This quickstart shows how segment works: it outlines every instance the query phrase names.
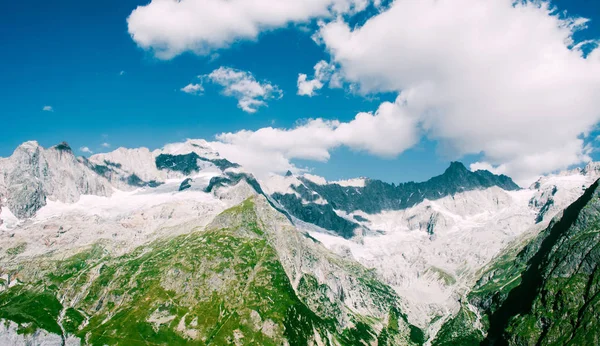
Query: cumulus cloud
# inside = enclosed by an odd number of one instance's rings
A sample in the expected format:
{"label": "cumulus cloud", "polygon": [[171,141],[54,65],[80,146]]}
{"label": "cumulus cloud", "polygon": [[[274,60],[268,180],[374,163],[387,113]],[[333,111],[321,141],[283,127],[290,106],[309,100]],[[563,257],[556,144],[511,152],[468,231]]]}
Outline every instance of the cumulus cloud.
{"label": "cumulus cloud", "polygon": [[329,86],[333,88],[337,88],[341,87],[341,80],[339,74],[335,70],[335,65],[329,63],[321,59],[314,67],[314,78],[309,80],[307,74],[299,74],[297,82],[298,91],[297,94],[303,96],[307,96],[311,97],[315,95],[317,91],[324,87],[325,83],[329,83]]}
{"label": "cumulus cloud", "polygon": [[441,149],[451,156],[459,157],[466,154],[481,154],[483,159],[474,167],[485,167],[511,175],[522,181],[535,176],[589,160],[585,138],[600,119],[597,97],[600,93],[600,50],[594,40],[579,44],[573,41],[573,33],[585,27],[586,19],[567,17],[544,1],[480,0],[423,0],[419,1],[395,1],[385,10],[358,27],[353,27],[341,19],[322,25],[318,34],[319,41],[325,46],[346,82],[355,83],[361,93],[397,92],[404,101],[404,112],[417,119],[412,125],[420,127],[429,138],[439,141]]}
{"label": "cumulus cloud", "polygon": [[238,70],[228,67],[220,67],[209,74],[200,77],[223,87],[222,93],[227,96],[231,96],[237,99],[239,108],[248,113],[255,113],[259,107],[266,106],[266,100],[281,98],[283,93],[278,86],[266,81],[258,82],[250,72]]}
{"label": "cumulus cloud", "polygon": [[297,94],[303,96],[307,96],[311,97],[315,95],[317,90],[319,90],[323,87],[323,83],[319,79],[315,78],[316,79],[309,80],[307,74],[299,74],[297,82],[298,91]]}
{"label": "cumulus cloud", "polygon": [[191,83],[180,89],[182,91],[189,94],[199,95],[203,93],[204,89],[202,85],[200,84],[193,84]]}
{"label": "cumulus cloud", "polygon": [[359,12],[366,8],[369,0],[250,0],[152,0],[149,4],[137,7],[127,19],[129,32],[134,41],[142,48],[152,50],[158,58],[169,59],[186,51],[190,51],[200,55],[208,55],[214,50],[227,47],[237,40],[252,40],[257,38],[260,32],[285,26],[290,23],[302,23],[314,18],[328,18],[339,14]]}
{"label": "cumulus cloud", "polygon": [[50,112],[54,112],[54,110],[52,106],[47,105],[43,107],[42,110],[45,111]]}
{"label": "cumulus cloud", "polygon": [[312,119],[291,129],[281,129],[269,127],[260,129],[256,131],[241,131],[234,133],[224,133],[217,136],[217,141],[212,144],[220,153],[229,159],[242,165],[261,177],[271,172],[282,173],[288,170],[297,171],[297,167],[289,162],[293,159],[302,159],[320,161],[327,161],[330,157],[330,151],[341,146],[345,146],[354,150],[363,151],[379,156],[392,157],[415,145],[419,139],[419,133],[413,117],[407,111],[403,100],[399,98],[394,102],[383,102],[375,113],[361,112],[354,119],[348,122],[331,121],[322,119]]}
{"label": "cumulus cloud", "polygon": [[100,145],[105,148],[110,148],[111,146],[111,144],[106,142],[105,142]]}
{"label": "cumulus cloud", "polygon": [[80,147],[80,151],[84,153],[93,154],[93,152],[89,147],[83,146],[84,147]]}

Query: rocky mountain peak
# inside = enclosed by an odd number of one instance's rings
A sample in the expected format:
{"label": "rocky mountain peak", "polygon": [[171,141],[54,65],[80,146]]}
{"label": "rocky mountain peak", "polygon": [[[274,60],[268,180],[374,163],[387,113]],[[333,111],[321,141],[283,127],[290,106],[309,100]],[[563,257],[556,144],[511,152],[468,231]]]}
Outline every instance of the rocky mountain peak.
{"label": "rocky mountain peak", "polygon": [[56,150],[63,151],[72,152],[72,148],[70,146],[67,142],[64,141],[60,143],[51,148]]}
{"label": "rocky mountain peak", "polygon": [[473,172],[466,168],[464,164],[460,162],[452,162],[443,174],[432,178],[428,181],[420,184],[427,185],[431,188],[448,191],[448,195],[456,192],[488,188],[493,186],[497,186],[505,190],[517,190],[521,188],[513,182],[511,178],[504,175],[497,175],[485,170],[480,170]]}
{"label": "rocky mountain peak", "polygon": [[444,173],[445,174],[462,174],[470,172],[462,162],[456,161],[452,161],[449,166]]}
{"label": "rocky mountain peak", "polygon": [[0,187],[0,196],[4,196],[7,200],[5,204],[12,213],[19,218],[27,218],[33,216],[42,207],[46,204],[47,199],[70,203],[77,201],[81,195],[85,194],[106,196],[111,194],[112,189],[107,181],[93,172],[82,162],[75,157],[69,145],[64,142],[48,149],[42,148],[35,140],[21,144],[10,157],[0,161],[0,170],[2,177]]}

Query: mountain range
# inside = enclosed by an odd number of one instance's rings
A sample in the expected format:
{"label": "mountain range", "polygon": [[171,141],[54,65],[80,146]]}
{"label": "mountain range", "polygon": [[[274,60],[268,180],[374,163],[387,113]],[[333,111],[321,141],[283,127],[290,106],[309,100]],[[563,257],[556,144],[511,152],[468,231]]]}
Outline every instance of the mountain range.
{"label": "mountain range", "polygon": [[453,161],[445,172],[426,181],[394,184],[367,178],[332,181],[306,173],[254,177],[250,171],[220,155],[206,140],[189,140],[152,151],[143,147],[77,158],[66,142],[47,149],[32,141],[21,144],[10,157],[0,159],[0,345],[209,345],[512,345],[599,344],[598,305],[598,245],[600,163],[542,177],[529,187],[520,187],[509,177],[485,171],[470,171],[461,163]]}

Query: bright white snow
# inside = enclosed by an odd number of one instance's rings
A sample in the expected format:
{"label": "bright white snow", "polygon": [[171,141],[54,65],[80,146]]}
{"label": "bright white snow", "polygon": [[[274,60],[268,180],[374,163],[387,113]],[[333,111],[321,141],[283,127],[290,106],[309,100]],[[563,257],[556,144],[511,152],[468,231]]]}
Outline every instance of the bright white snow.
{"label": "bright white snow", "polygon": [[329,182],[329,184],[336,184],[345,187],[364,187],[365,185],[365,179],[363,178],[353,178],[355,179],[351,179],[334,181]]}
{"label": "bright white snow", "polygon": [[327,184],[327,180],[324,178],[320,176],[309,174],[307,173],[303,175],[304,178],[316,184],[321,185],[325,185]]}

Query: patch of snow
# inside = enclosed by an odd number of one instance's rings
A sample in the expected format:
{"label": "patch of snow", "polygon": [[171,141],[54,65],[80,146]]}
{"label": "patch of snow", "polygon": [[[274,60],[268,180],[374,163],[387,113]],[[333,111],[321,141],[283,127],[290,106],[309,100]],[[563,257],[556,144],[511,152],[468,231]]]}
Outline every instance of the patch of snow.
{"label": "patch of snow", "polygon": [[160,325],[167,324],[168,324],[176,318],[176,316],[174,315],[170,315],[168,311],[160,311],[157,309],[148,317],[147,322],[153,324],[153,328],[157,331],[159,329]]}
{"label": "patch of snow", "polygon": [[302,176],[306,179],[316,184],[321,185],[325,185],[327,184],[327,180],[324,178],[320,176],[319,176],[306,173]]}
{"label": "patch of snow", "polygon": [[355,178],[353,179],[341,180],[329,182],[329,184],[336,184],[345,187],[364,187],[365,185],[366,179],[364,178]]}
{"label": "patch of snow", "polygon": [[16,228],[20,222],[18,218],[9,210],[7,206],[2,206],[0,209],[0,230],[10,230]]}
{"label": "patch of snow", "polygon": [[50,218],[74,213],[99,216],[105,218],[114,218],[123,215],[128,215],[136,211],[148,209],[161,204],[177,202],[185,200],[193,200],[208,204],[215,203],[214,197],[210,194],[204,192],[192,191],[184,191],[180,193],[160,193],[151,189],[139,189],[132,191],[123,191],[115,190],[113,196],[107,197],[88,195],[81,196],[79,202],[71,204],[64,203],[56,201],[48,201],[47,205],[38,211],[33,222],[41,222]]}
{"label": "patch of snow", "polygon": [[[211,169],[203,170],[194,175],[189,177],[192,179],[195,185],[202,186],[205,188],[209,185],[211,179],[221,175],[221,173],[217,168]],[[165,180],[165,185],[177,184],[177,188],[185,180],[189,178],[185,177],[180,177],[178,178],[173,178]],[[158,190],[161,186],[157,187]]]}
{"label": "patch of snow", "polygon": [[353,217],[353,215],[356,213],[347,213],[346,211],[335,209],[333,209],[336,214],[340,217],[348,220],[352,222],[356,222],[356,221]]}

